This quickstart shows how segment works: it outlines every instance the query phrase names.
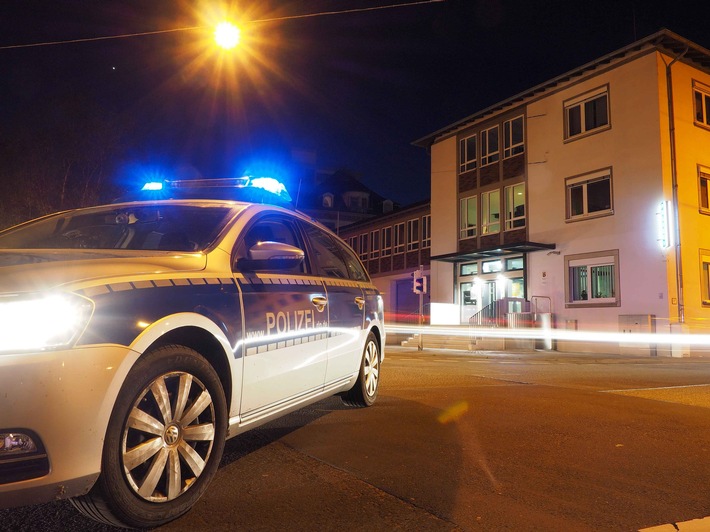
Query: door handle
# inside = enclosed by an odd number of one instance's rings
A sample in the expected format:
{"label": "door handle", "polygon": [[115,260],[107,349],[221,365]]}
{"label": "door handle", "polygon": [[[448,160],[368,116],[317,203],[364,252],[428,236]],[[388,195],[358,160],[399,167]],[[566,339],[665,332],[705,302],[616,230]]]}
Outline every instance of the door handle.
{"label": "door handle", "polygon": [[311,299],[312,304],[315,306],[318,312],[323,312],[328,302],[327,298],[326,297],[318,296],[313,296]]}
{"label": "door handle", "polygon": [[359,310],[363,310],[363,309],[365,305],[365,299],[362,297],[359,296],[355,297],[354,301],[357,305]]}

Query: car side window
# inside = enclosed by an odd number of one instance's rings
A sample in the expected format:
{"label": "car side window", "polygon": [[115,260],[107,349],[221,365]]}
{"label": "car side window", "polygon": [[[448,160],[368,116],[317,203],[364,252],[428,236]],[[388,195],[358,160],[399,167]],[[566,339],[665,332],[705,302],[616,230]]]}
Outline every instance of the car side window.
{"label": "car side window", "polygon": [[[274,216],[268,216],[258,220],[249,227],[246,231],[243,238],[239,239],[238,248],[236,252],[236,257],[246,257],[249,249],[259,242],[275,242],[287,244],[305,251],[305,247],[302,241],[298,236],[298,231],[293,222],[282,217]],[[304,261],[294,273],[306,273],[306,262]]]}
{"label": "car side window", "polygon": [[335,243],[341,255],[344,259],[347,267],[350,279],[357,281],[369,282],[369,277],[362,264],[358,258],[351,249],[336,239]]}
{"label": "car side window", "polygon": [[309,224],[305,224],[305,230],[314,254],[314,261],[320,275],[333,278],[350,279],[348,267],[340,254],[337,244],[329,235],[314,225]]}

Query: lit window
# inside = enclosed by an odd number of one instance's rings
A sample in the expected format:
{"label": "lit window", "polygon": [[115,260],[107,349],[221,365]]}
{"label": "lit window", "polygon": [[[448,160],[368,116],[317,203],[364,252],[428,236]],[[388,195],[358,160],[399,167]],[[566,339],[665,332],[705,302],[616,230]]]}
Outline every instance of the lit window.
{"label": "lit window", "polygon": [[565,138],[569,139],[602,128],[607,128],[609,125],[609,108],[608,87],[602,87],[573,99],[564,103],[565,117]]}
{"label": "lit window", "polygon": [[403,253],[405,248],[405,228],[404,223],[399,223],[394,226],[394,254]]}
{"label": "lit window", "polygon": [[565,257],[567,282],[566,291],[566,302],[571,305],[587,305],[618,306],[620,299],[619,293],[618,262],[618,250],[605,252],[593,253]]}
{"label": "lit window", "polygon": [[419,233],[419,219],[414,219],[407,222],[407,250],[411,251],[419,249],[420,236]]}
{"label": "lit window", "polygon": [[524,139],[523,116],[519,116],[511,120],[505,121],[503,126],[504,134],[504,158],[508,158],[524,152]]}
{"label": "lit window", "polygon": [[525,203],[525,183],[518,184],[509,186],[505,188],[506,202],[505,226],[506,230],[524,227],[526,222]]}
{"label": "lit window", "polygon": [[567,179],[566,184],[567,216],[568,220],[580,219],[605,215],[613,213],[611,169],[604,170]]}
{"label": "lit window", "polygon": [[500,190],[493,190],[495,191],[486,192],[481,194],[482,222],[482,235],[491,234],[500,232]]}
{"label": "lit window", "polygon": [[477,236],[477,195],[460,199],[460,239],[463,239]]}
{"label": "lit window", "polygon": [[694,82],[693,97],[694,95],[694,122],[699,125],[706,126],[710,126],[710,87],[706,87]]}
{"label": "lit window", "polygon": [[462,264],[460,267],[460,275],[462,276],[475,275],[478,273],[478,263],[472,263],[468,264]]}
{"label": "lit window", "polygon": [[389,226],[382,229],[382,246],[381,255],[384,257],[390,256],[392,253],[392,228],[393,227]]}
{"label": "lit window", "polygon": [[459,173],[463,173],[477,168],[477,137],[475,134],[459,140]]}
{"label": "lit window", "polygon": [[484,274],[491,273],[497,273],[502,271],[503,267],[502,259],[495,259],[497,260],[483,261],[482,264],[482,271]]}
{"label": "lit window", "polygon": [[431,215],[425,215],[422,219],[422,248],[427,248],[431,247]]}
{"label": "lit window", "polygon": [[481,132],[481,165],[484,166],[498,161],[500,156],[499,149],[499,128],[497,125]]}
{"label": "lit window", "polygon": [[523,257],[517,257],[515,258],[506,259],[506,271],[515,271],[524,269],[524,264]]}

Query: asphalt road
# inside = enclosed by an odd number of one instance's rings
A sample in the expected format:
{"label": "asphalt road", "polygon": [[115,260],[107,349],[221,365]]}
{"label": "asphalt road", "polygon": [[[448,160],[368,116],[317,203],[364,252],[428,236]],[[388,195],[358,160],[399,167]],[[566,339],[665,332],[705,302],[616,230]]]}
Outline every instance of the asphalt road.
{"label": "asphalt road", "polygon": [[[193,510],[181,519],[162,527],[160,531],[239,530],[403,530],[628,531],[710,517],[710,359],[643,358],[530,352],[513,354],[418,351],[398,348],[387,351],[378,403],[370,409],[347,409],[334,397],[229,441],[218,477]],[[39,506],[0,511],[0,530],[27,531],[79,530],[96,532],[113,530],[84,520],[64,501]]]}

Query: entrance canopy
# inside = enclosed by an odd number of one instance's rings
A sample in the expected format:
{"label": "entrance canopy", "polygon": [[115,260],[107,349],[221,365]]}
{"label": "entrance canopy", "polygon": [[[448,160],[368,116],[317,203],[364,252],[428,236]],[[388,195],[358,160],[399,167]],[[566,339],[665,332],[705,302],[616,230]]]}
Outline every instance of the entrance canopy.
{"label": "entrance canopy", "polygon": [[437,261],[455,263],[471,262],[481,259],[501,257],[536,251],[550,250],[554,250],[556,246],[554,243],[550,244],[525,241],[527,242],[521,242],[501,245],[493,247],[464,252],[457,252],[435,256],[431,257],[430,261]]}

